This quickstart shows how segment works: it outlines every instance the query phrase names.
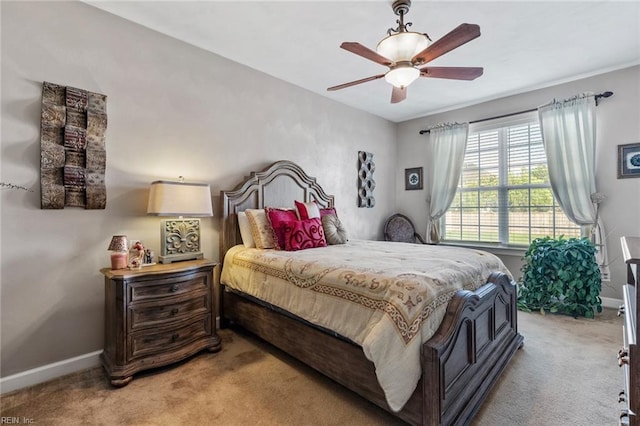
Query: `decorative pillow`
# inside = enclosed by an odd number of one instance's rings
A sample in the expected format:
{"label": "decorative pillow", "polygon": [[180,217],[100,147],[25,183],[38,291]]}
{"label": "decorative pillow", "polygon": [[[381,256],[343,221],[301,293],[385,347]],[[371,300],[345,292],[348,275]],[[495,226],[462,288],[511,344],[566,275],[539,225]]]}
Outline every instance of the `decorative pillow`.
{"label": "decorative pillow", "polygon": [[255,248],[256,246],[255,242],[252,236],[250,224],[247,216],[245,212],[239,212],[237,215],[238,220],[238,224],[242,240],[245,247],[250,248]]}
{"label": "decorative pillow", "polygon": [[337,213],[335,208],[333,207],[329,207],[331,208],[321,208],[320,211],[320,217],[322,218],[326,215],[333,215],[337,217]]}
{"label": "decorative pillow", "polygon": [[270,222],[264,209],[246,209],[245,212],[250,225],[251,234],[257,248],[262,249],[267,249],[276,248],[277,240]]}
{"label": "decorative pillow", "polygon": [[288,251],[293,251],[311,248],[324,247],[327,245],[325,238],[321,220],[318,218],[313,218],[311,219],[303,220],[292,222],[288,222],[284,224],[285,236],[285,249]]}
{"label": "decorative pillow", "polygon": [[299,220],[304,220],[314,218],[320,218],[320,211],[318,205],[314,200],[314,202],[304,203],[295,200],[295,204]]}
{"label": "decorative pillow", "polygon": [[322,224],[326,240],[328,244],[332,245],[339,244],[345,244],[348,240],[348,235],[346,229],[336,215],[328,214],[322,217]]}
{"label": "decorative pillow", "polygon": [[291,222],[298,220],[295,209],[280,209],[267,207],[266,210],[271,226],[276,237],[277,245],[277,249],[281,250],[285,248],[285,238],[284,223]]}

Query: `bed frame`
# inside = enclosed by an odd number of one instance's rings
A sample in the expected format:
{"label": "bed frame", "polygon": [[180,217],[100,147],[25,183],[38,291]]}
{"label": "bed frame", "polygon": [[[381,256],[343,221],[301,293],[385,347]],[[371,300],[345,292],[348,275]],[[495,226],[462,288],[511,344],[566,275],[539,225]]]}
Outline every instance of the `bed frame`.
{"label": "bed frame", "polygon": [[[422,348],[422,377],[413,395],[400,412],[391,412],[376,378],[374,365],[365,356],[360,346],[337,334],[309,323],[292,314],[221,285],[221,318],[223,326],[234,323],[251,332],[408,423],[415,425],[463,425],[469,423],[516,351],[523,345],[523,337],[517,332],[517,305],[515,284],[504,274],[497,272],[491,275],[487,283],[474,292],[459,290],[448,305],[444,320],[436,333]],[[289,161],[278,161],[260,172],[254,172],[233,190],[221,192],[222,222],[219,259],[223,260],[228,249],[241,242],[237,221],[237,212],[250,208],[262,208],[266,206],[291,206],[294,200],[317,201],[322,207],[333,207],[334,197],[326,194],[322,188],[297,165]]]}

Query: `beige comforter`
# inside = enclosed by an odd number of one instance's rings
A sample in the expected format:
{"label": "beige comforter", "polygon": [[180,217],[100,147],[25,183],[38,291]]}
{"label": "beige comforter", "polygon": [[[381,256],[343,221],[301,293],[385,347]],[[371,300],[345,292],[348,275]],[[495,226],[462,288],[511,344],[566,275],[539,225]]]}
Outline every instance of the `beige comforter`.
{"label": "beige comforter", "polygon": [[235,246],[226,253],[221,279],[222,283],[289,311],[311,322],[335,331],[361,345],[367,358],[374,363],[378,380],[392,410],[399,411],[414,391],[421,374],[420,359],[420,346],[433,336],[443,319],[447,303],[458,289],[474,290],[484,284],[492,271],[509,272],[496,256],[483,251],[446,246],[436,246],[389,242],[354,240],[345,244],[292,252],[265,250]]}

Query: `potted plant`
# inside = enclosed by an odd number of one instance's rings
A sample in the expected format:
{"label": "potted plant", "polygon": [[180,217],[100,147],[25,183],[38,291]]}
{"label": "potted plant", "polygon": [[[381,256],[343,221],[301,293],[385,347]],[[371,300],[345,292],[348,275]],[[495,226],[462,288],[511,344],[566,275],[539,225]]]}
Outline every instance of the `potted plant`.
{"label": "potted plant", "polygon": [[599,296],[601,288],[601,280],[600,271],[595,258],[596,246],[587,238],[572,238],[566,239],[562,236],[556,239],[549,237],[534,239],[524,255],[525,263],[521,270],[523,275],[518,285],[518,308],[525,311],[539,310],[543,315],[546,311],[571,315],[575,317],[582,316],[593,319],[595,311],[602,312],[601,300]]}

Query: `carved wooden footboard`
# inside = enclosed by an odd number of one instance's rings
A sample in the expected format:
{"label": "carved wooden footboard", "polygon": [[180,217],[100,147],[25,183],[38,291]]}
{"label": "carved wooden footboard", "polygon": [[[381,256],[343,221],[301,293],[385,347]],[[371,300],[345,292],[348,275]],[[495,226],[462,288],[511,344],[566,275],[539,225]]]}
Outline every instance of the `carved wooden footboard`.
{"label": "carved wooden footboard", "polygon": [[[434,425],[468,424],[515,352],[522,345],[523,339],[517,330],[516,287],[505,274],[493,273],[485,285],[475,291],[458,291],[448,304],[445,316],[437,332],[422,348],[422,377],[414,393],[401,411],[391,413],[411,424]],[[229,322],[239,325],[377,405],[391,412],[376,377],[374,365],[365,356],[360,346],[334,333],[311,324],[289,313],[222,286],[221,316],[223,324]],[[222,192],[222,221],[221,260],[229,248],[241,242],[237,225],[236,213],[247,208],[261,208],[267,205],[281,205],[294,199],[308,201],[316,200],[321,206],[333,206],[333,197],[326,194],[318,184],[295,164],[288,161],[279,161],[261,172],[253,173],[234,190]]]}
{"label": "carved wooden footboard", "polygon": [[[490,276],[488,283],[474,292],[459,291],[449,303],[445,317],[438,331],[423,347],[423,376],[430,379],[423,381],[423,393],[428,399],[425,403],[424,424],[466,424],[477,410],[517,349],[523,345],[523,338],[517,331],[517,303],[515,286],[505,274],[495,273]],[[426,419],[429,413],[439,413],[439,419]]]}

